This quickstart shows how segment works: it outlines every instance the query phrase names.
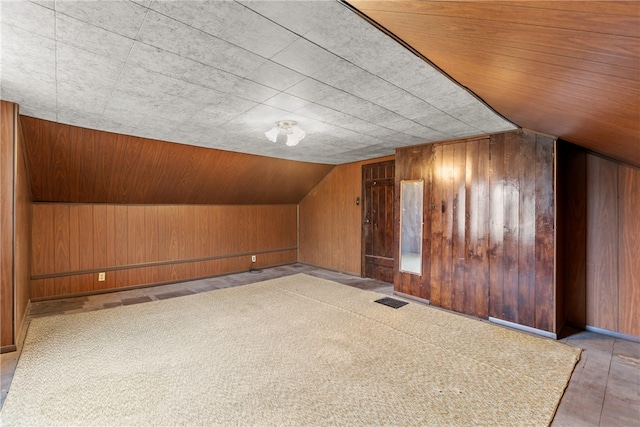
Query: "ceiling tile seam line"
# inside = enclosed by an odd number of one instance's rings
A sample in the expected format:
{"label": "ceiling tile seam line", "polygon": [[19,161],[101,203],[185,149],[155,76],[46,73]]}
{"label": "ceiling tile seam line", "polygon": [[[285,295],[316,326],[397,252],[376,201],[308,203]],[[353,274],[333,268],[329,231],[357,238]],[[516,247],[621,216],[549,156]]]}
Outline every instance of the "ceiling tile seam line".
{"label": "ceiling tile seam line", "polygon": [[[134,39],[126,58],[118,74],[118,77],[115,82],[111,89],[107,102],[105,102],[104,107],[100,115],[100,119],[98,123],[97,123],[101,128],[104,127],[105,113],[109,104],[112,101],[114,92],[118,86],[124,71],[128,63],[129,58],[135,44],[135,39]],[[136,33],[136,37],[137,37],[148,16],[149,9],[146,8],[145,14],[138,28]],[[138,125],[143,122],[150,115],[146,115],[138,124]]]}
{"label": "ceiling tile seam line", "polygon": [[[423,17],[436,17],[476,22],[481,23],[485,22],[490,23],[494,22],[504,24],[509,24],[513,26],[559,30],[568,32],[587,33],[598,35],[605,35],[619,37],[626,37],[636,39],[639,37],[624,34],[600,31],[586,30],[558,26],[544,25],[532,23],[518,22],[513,22],[508,20],[496,19],[481,19],[473,17],[450,15],[439,13],[427,13],[383,10],[368,8],[364,9],[365,10],[371,10],[377,12],[381,12],[396,15],[415,15]],[[555,9],[534,8],[529,6],[523,6],[512,4],[508,7],[516,7],[528,9],[545,10],[559,10]],[[591,14],[572,10],[562,10],[566,12],[579,13],[589,16]],[[616,17],[628,15],[621,15],[602,13],[605,15]],[[523,30],[518,30],[515,32],[520,32]]]}
{"label": "ceiling tile seam line", "polygon": [[[391,38],[397,43],[412,53],[418,58],[422,60],[448,79],[454,84],[463,89],[496,115],[506,122],[519,128],[522,127],[513,122],[500,113],[491,106],[482,98],[466,86],[463,85],[425,56],[393,32],[349,3],[348,0],[337,0],[347,8],[351,10],[359,17],[373,26],[386,35]],[[464,122],[475,129],[476,127]]]}
{"label": "ceiling tile seam line", "polygon": [[[335,54],[324,47],[305,37],[295,32],[290,29],[283,26],[274,21],[251,8],[241,3],[236,0],[234,2],[249,10],[259,16],[271,22],[290,33],[295,35],[303,39],[319,48],[333,56],[341,59],[353,66],[370,75],[378,78],[383,81],[404,92],[408,95],[425,102],[427,102],[412,94],[405,89],[375,74],[370,71],[365,69],[343,57]],[[203,33],[241,49],[272,62],[289,69],[291,69],[278,62],[274,61],[270,58],[265,57],[228,41],[222,38],[209,33],[201,29],[195,27],[187,23],[181,21],[173,17],[160,12],[156,10],[151,7],[153,3],[151,3],[147,9],[166,17],[167,18],[187,26],[195,30]],[[320,82],[336,89],[342,90],[317,79],[312,76],[305,76],[319,82]],[[452,116],[446,112],[441,110],[433,105],[429,104],[440,112],[449,116],[456,120],[460,120],[457,118]],[[339,1],[335,2],[339,4],[344,7],[348,10],[352,10],[350,7],[345,5],[345,2]],[[412,119],[402,116],[405,118],[412,121],[418,125],[425,127],[427,127],[419,123]],[[474,128],[475,126],[468,124],[470,123],[462,122]],[[438,132],[437,130],[430,128],[428,129]],[[404,45],[400,44],[400,46],[406,49]],[[278,55],[277,53],[272,56],[272,58]],[[289,45],[282,49],[286,49]],[[422,58],[418,56],[418,60]],[[297,72],[295,69],[291,71]],[[255,83],[260,84],[260,83],[253,81]],[[156,48],[156,46],[150,45]],[[272,88],[270,88],[276,90],[278,89]],[[243,77],[235,75],[238,77]],[[234,75],[236,74],[230,73]],[[379,106],[383,108],[385,107]],[[305,100],[309,101],[308,99]],[[146,14],[145,17],[146,20]]]}

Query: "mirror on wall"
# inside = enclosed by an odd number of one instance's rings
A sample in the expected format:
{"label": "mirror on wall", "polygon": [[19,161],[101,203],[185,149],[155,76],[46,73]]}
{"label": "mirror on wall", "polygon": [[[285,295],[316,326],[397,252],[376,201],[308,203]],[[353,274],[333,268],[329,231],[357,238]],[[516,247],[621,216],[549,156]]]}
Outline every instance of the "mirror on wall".
{"label": "mirror on wall", "polygon": [[423,188],[424,184],[423,180],[401,180],[400,203],[400,271],[414,274],[421,275],[422,271],[422,242],[423,220]]}

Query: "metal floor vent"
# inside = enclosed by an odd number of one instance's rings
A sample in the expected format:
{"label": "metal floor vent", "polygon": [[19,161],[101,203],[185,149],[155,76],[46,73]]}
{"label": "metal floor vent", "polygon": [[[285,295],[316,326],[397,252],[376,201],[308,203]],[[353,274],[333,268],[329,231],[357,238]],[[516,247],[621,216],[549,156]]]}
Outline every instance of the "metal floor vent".
{"label": "metal floor vent", "polygon": [[395,299],[389,297],[385,297],[374,301],[376,302],[393,308],[396,309],[408,304],[408,302],[406,302]]}

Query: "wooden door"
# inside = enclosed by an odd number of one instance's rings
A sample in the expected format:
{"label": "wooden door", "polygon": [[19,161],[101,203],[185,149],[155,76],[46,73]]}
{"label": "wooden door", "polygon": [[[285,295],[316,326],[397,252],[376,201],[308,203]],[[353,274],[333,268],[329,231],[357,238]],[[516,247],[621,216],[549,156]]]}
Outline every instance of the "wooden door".
{"label": "wooden door", "polygon": [[394,161],[363,166],[362,184],[363,188],[363,254],[364,276],[387,282],[393,282],[394,250],[394,180],[395,172]]}

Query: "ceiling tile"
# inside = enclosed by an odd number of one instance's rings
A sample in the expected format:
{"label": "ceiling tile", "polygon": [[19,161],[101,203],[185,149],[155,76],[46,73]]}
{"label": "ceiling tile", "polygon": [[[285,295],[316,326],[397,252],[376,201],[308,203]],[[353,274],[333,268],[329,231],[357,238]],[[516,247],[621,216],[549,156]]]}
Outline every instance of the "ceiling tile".
{"label": "ceiling tile", "polygon": [[232,1],[163,1],[153,1],[149,6],[149,8],[182,23],[183,23],[217,37],[221,36],[230,22],[239,14],[243,11],[244,7],[236,2]]}
{"label": "ceiling tile", "polygon": [[120,35],[86,23],[62,14],[56,14],[56,32],[57,40],[63,43],[103,56],[125,61],[134,43],[132,39]]}
{"label": "ceiling tile", "polygon": [[31,2],[23,1],[0,1],[0,22],[2,26],[9,25],[19,28],[24,31],[51,39],[55,39],[55,26],[54,11],[40,5]]}
{"label": "ceiling tile", "polygon": [[298,39],[297,35],[277,24],[264,18],[252,10],[247,8],[243,8],[240,12],[233,15],[231,19],[225,20],[225,27],[220,37],[225,40],[233,44],[267,58],[271,57],[291,44]]}
{"label": "ceiling tile", "polygon": [[146,15],[147,9],[137,4],[127,0],[114,0],[97,2],[91,1],[83,1],[66,0],[62,1],[57,1],[55,6],[56,12],[71,16],[82,21],[133,39],[136,35]]}
{"label": "ceiling tile", "polygon": [[307,76],[310,76],[326,69],[331,69],[337,65],[339,58],[333,54],[312,43],[304,39],[300,38],[279,53],[270,59],[275,62]]}
{"label": "ceiling tile", "polygon": [[342,91],[311,78],[308,78],[286,90],[286,93],[290,94],[309,101],[319,103],[322,99],[342,93]]}
{"label": "ceiling tile", "polygon": [[306,78],[305,76],[281,65],[275,63],[271,61],[266,61],[251,73],[246,76],[249,79],[256,82],[278,90],[285,90],[294,85],[300,82]]}
{"label": "ceiling tile", "polygon": [[273,1],[256,0],[252,1],[241,1],[240,3],[253,10],[272,21],[288,29],[292,32],[299,35],[304,35],[321,23],[327,21],[334,19],[337,13],[351,12],[339,3],[332,0],[298,1]]}
{"label": "ceiling tile", "polygon": [[310,104],[310,101],[305,100],[288,94],[283,92],[280,93],[265,101],[264,100],[264,104],[283,110],[290,112],[294,112]]}
{"label": "ceiling tile", "polygon": [[125,63],[119,61],[95,54],[58,42],[57,44],[56,67],[56,76],[59,84],[69,84],[68,88],[73,88],[90,91],[95,90],[101,91],[108,90],[112,90],[116,83],[123,67]]}

